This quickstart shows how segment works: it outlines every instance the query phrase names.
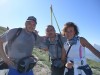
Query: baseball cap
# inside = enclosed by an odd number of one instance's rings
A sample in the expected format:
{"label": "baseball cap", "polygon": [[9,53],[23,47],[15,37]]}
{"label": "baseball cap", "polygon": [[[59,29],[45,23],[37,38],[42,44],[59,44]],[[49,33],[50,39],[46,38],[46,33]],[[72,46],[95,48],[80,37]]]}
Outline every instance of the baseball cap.
{"label": "baseball cap", "polygon": [[27,21],[34,21],[37,25],[37,19],[33,16],[29,16],[27,19]]}

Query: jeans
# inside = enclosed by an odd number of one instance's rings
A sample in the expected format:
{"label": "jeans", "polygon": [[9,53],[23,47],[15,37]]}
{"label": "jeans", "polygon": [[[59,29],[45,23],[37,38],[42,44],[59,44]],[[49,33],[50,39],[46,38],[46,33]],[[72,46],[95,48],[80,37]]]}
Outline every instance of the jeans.
{"label": "jeans", "polygon": [[9,75],[34,75],[33,71],[32,70],[28,72],[20,73],[15,69],[11,68],[10,67],[8,74]]}

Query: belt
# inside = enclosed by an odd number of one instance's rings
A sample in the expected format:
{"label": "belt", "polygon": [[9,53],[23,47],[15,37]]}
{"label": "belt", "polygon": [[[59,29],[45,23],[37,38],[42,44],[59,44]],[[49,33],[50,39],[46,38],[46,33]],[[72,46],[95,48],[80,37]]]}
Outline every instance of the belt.
{"label": "belt", "polygon": [[57,58],[53,59],[50,60],[54,61],[57,60],[61,60],[61,58]]}

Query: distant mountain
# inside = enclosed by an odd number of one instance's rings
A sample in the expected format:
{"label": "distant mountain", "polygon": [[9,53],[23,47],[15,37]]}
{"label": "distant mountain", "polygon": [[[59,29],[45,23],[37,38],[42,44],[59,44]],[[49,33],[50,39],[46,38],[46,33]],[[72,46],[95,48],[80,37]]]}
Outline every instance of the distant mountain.
{"label": "distant mountain", "polygon": [[[100,59],[93,54],[90,50],[86,48],[86,57],[95,61],[100,62]],[[96,49],[100,51],[100,45],[94,44],[94,46]]]}
{"label": "distant mountain", "polygon": [[100,51],[100,45],[94,44],[94,46],[96,49]]}

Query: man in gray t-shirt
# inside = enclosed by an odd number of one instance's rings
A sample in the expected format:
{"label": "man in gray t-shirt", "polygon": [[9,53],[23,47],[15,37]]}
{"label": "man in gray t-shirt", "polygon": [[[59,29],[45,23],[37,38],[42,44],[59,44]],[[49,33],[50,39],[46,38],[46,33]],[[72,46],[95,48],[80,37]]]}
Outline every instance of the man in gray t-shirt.
{"label": "man in gray t-shirt", "polygon": [[[9,42],[14,36],[18,30],[18,28],[15,28],[7,31],[3,34],[0,36],[0,54],[2,57],[5,63],[6,63],[11,67],[15,68],[16,67],[14,62],[12,61],[15,60],[17,64],[17,62],[22,58],[24,57],[31,56],[32,55],[32,51],[36,41],[35,36],[34,34],[33,36],[33,33],[35,29],[37,22],[36,18],[33,16],[29,16],[25,23],[25,28],[22,28],[21,32],[20,33],[16,39],[11,43],[8,43],[7,50],[7,55],[5,51],[4,53],[3,44],[5,42]],[[11,75],[10,73],[9,75]]]}

